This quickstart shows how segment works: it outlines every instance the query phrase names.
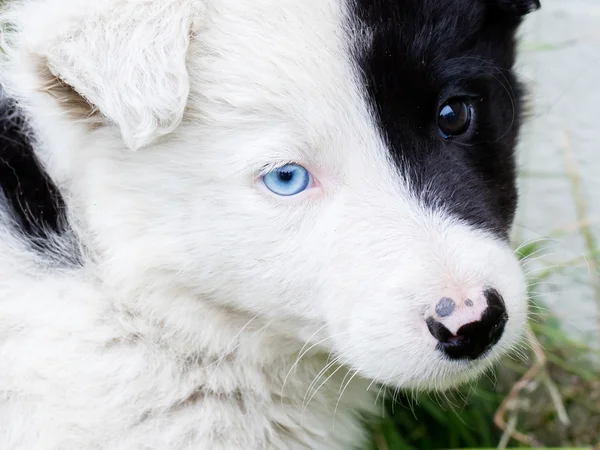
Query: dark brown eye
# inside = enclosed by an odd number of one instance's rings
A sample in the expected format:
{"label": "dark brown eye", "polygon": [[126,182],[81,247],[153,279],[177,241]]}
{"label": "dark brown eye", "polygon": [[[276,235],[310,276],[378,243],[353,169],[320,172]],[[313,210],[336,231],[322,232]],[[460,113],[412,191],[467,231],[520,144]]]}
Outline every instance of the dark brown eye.
{"label": "dark brown eye", "polygon": [[455,98],[447,101],[440,109],[438,119],[438,126],[442,137],[447,138],[453,136],[463,135],[468,129],[471,123],[472,113],[472,106],[463,99]]}

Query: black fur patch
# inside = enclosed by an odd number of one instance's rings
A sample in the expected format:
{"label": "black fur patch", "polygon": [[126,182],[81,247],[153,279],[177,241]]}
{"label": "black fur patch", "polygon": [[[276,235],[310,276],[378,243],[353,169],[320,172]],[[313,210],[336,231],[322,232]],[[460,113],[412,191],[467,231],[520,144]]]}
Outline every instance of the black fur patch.
{"label": "black fur patch", "polygon": [[10,214],[12,220],[20,232],[34,243],[36,248],[43,251],[51,235],[55,236],[65,232],[65,206],[62,198],[57,188],[49,178],[37,159],[28,136],[25,132],[26,124],[22,113],[14,101],[6,97],[0,89],[0,202],[6,203],[1,207]]}
{"label": "black fur patch", "polygon": [[[522,90],[512,71],[515,57],[515,31],[521,20],[520,14],[507,8],[508,0],[356,0],[355,9],[360,35],[367,36],[368,46],[357,58],[364,79],[367,95],[396,164],[426,205],[433,208],[442,208],[475,226],[484,228],[503,238],[507,238],[517,204],[516,180],[514,151],[520,123]],[[446,100],[454,97],[468,98],[474,109],[472,125],[464,135],[444,139],[438,131],[437,118],[440,108]],[[535,2],[515,1],[516,6]]]}
{"label": "black fur patch", "polygon": [[490,2],[507,11],[512,12],[519,15],[524,15],[529,13],[541,7],[540,0],[489,0]]}

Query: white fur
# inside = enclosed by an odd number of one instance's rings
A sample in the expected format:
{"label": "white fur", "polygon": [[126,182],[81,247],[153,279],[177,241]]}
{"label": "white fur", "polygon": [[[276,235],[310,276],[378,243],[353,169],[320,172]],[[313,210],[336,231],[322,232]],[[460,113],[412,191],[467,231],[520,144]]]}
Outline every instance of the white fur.
{"label": "white fur", "polygon": [[[338,0],[100,0],[29,0],[18,2],[2,16],[13,30],[4,34],[6,56],[0,68],[0,77],[8,92],[19,99],[31,117],[43,163],[65,195],[71,221],[81,243],[83,267],[65,268],[36,256],[0,223],[0,449],[31,450],[130,449],[358,449],[367,435],[358,415],[374,411],[374,396],[366,389],[371,380],[402,388],[443,389],[477,375],[518,340],[526,317],[525,287],[521,269],[509,248],[489,235],[421,206],[395,171],[364,98],[352,59],[348,13]],[[442,296],[480,301],[486,285],[493,285],[504,297],[510,317],[504,336],[484,362],[449,362],[439,354],[423,320]],[[104,125],[94,128],[85,120],[76,120],[40,88],[38,65],[46,60],[50,70],[99,109]],[[294,160],[312,170],[318,186],[293,198],[276,198],[257,181],[261,169]]]}

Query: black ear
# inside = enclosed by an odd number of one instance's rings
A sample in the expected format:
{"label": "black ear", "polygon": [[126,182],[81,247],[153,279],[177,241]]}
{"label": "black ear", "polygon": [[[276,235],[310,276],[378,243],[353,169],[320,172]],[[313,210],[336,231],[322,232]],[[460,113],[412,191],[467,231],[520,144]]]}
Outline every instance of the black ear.
{"label": "black ear", "polygon": [[523,16],[540,8],[541,6],[540,0],[488,0],[494,4],[501,9],[507,12],[515,14],[519,16]]}

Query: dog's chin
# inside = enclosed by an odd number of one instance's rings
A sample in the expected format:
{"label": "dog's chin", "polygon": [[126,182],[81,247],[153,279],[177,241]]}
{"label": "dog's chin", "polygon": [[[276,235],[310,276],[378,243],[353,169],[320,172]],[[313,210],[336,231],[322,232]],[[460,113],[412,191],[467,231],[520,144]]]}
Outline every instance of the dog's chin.
{"label": "dog's chin", "polygon": [[482,360],[480,361],[467,361],[453,362],[452,365],[460,367],[454,367],[450,370],[444,367],[440,367],[438,377],[430,377],[426,379],[419,380],[415,383],[410,383],[405,387],[412,390],[430,392],[438,392],[447,391],[454,388],[458,388],[477,379],[481,375],[493,365],[491,361]]}
{"label": "dog's chin", "polygon": [[475,360],[441,361],[437,361],[431,365],[428,374],[420,374],[409,378],[405,377],[384,377],[378,376],[376,381],[378,385],[382,385],[393,390],[402,390],[420,392],[441,392],[460,387],[468,383],[473,381],[479,377],[493,366],[495,359],[488,357]]}

